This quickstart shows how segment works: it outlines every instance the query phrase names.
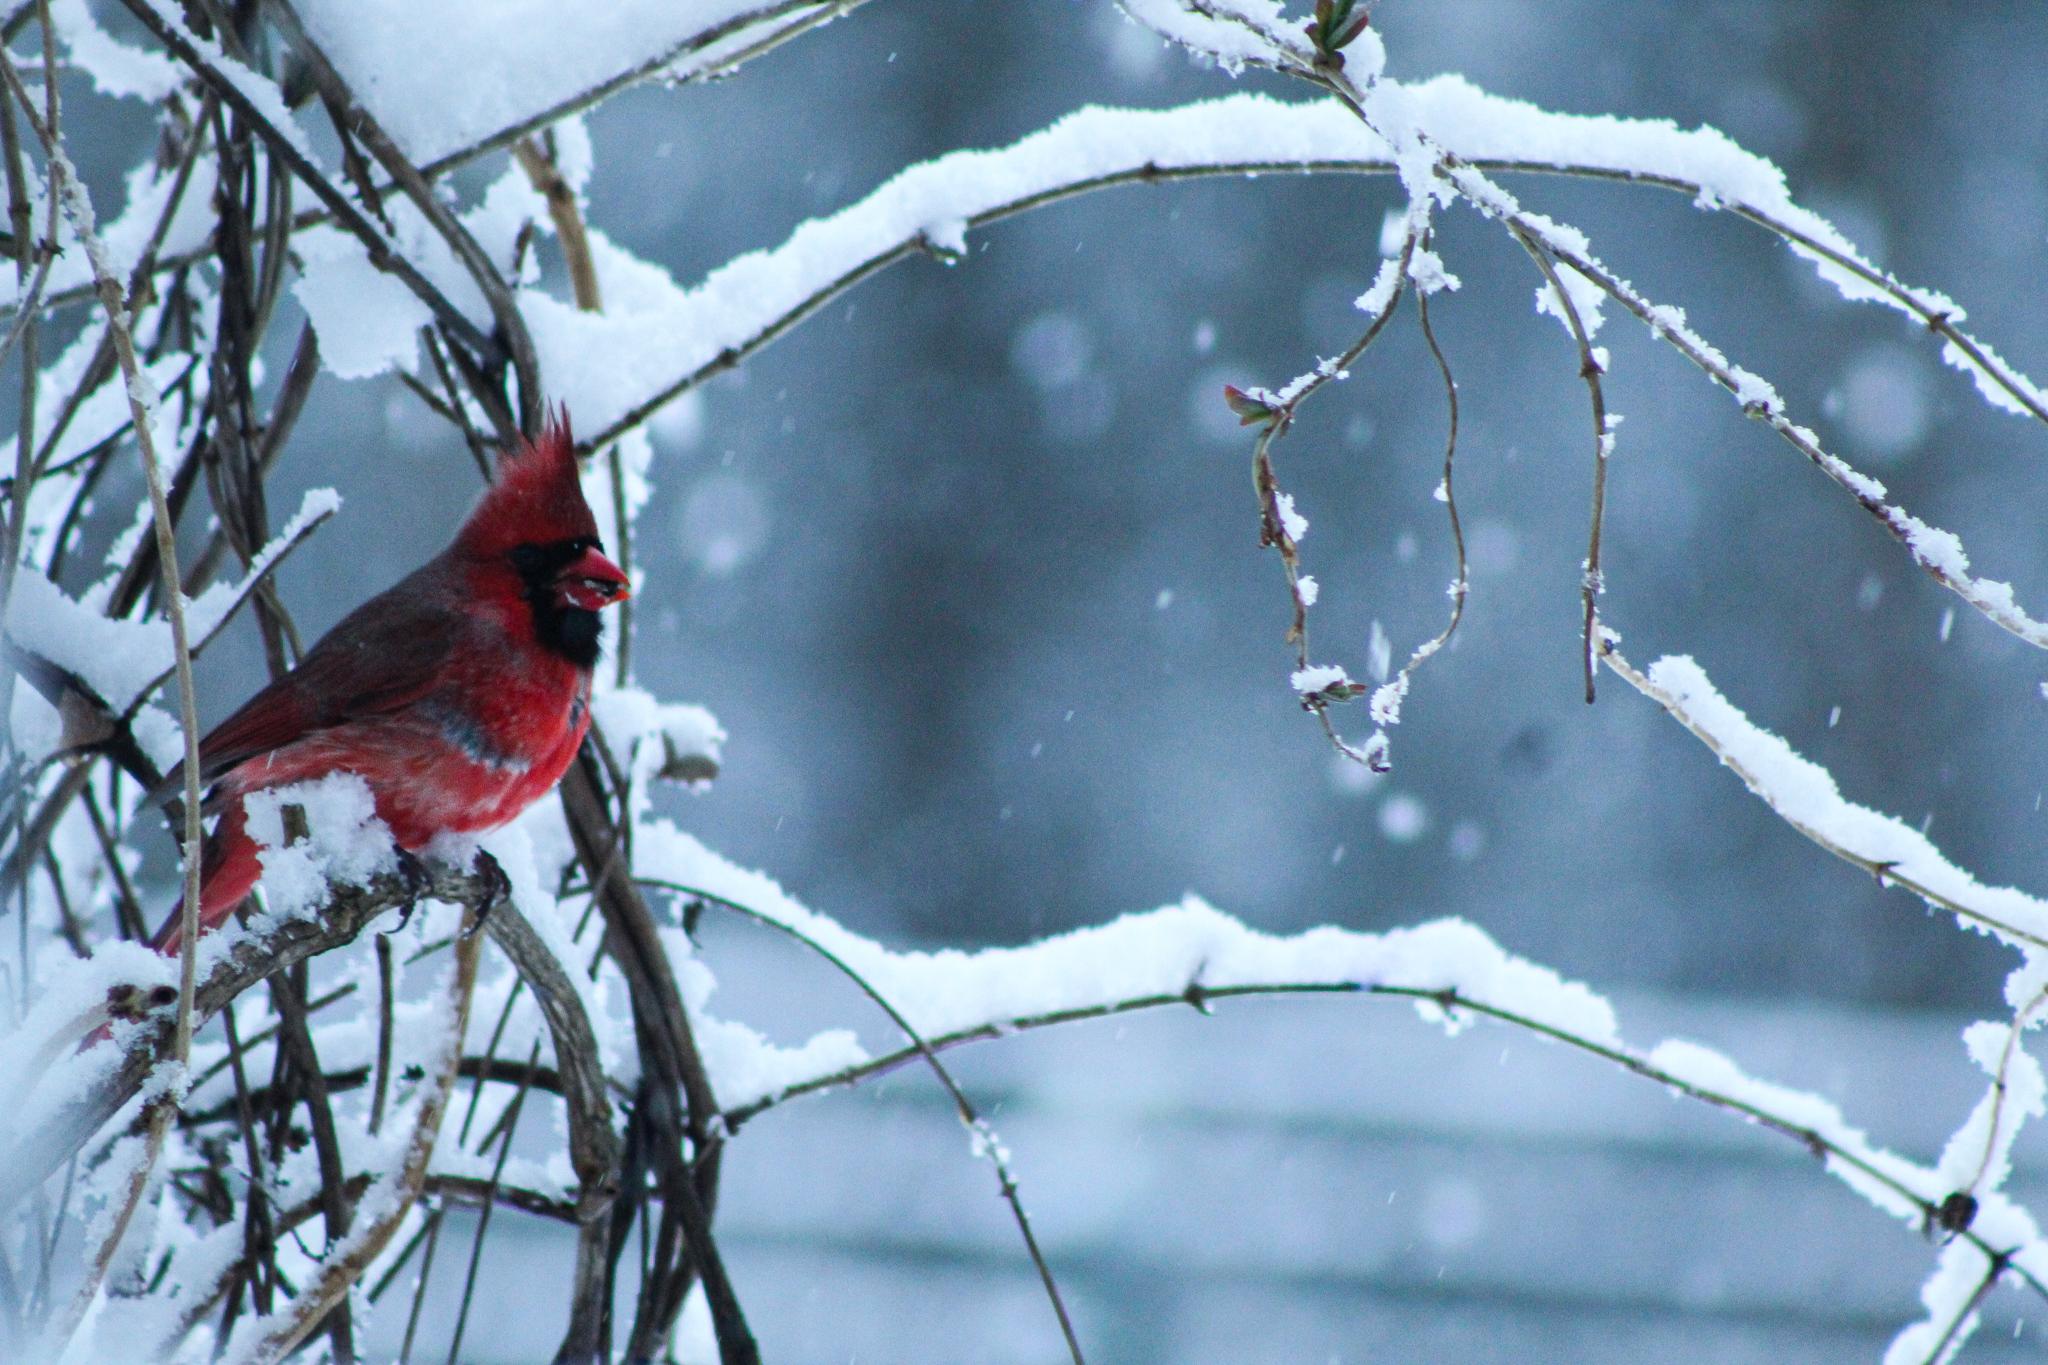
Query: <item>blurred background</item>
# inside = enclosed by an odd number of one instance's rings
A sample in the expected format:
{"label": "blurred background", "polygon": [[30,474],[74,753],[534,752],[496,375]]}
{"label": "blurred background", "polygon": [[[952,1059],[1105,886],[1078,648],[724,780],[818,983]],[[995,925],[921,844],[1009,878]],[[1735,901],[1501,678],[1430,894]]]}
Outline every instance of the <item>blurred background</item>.
{"label": "blurred background", "polygon": [[[866,285],[656,426],[658,496],[640,522],[636,673],[659,696],[708,704],[732,735],[711,791],[664,796],[686,828],[858,930],[899,946],[1014,943],[1197,892],[1261,929],[1384,928],[1458,914],[1521,953],[1620,995],[1630,1036],[1704,1035],[1762,1074],[1820,1088],[1908,1154],[1928,1159],[1976,1094],[1954,1027],[1992,1015],[2010,955],[1806,845],[1668,718],[1613,679],[1582,700],[1577,590],[1591,477],[1585,399],[1567,334],[1535,311],[1528,259],[1466,208],[1442,216],[1439,250],[1464,287],[1432,308],[1464,405],[1458,477],[1473,592],[1455,644],[1416,677],[1384,779],[1338,760],[1289,692],[1288,599],[1278,559],[1258,548],[1248,439],[1219,398],[1223,383],[1278,385],[1356,338],[1391,180],[1274,178],[1112,191],[977,233],[958,267],[913,260]],[[1101,1360],[1870,1358],[1906,1316],[1933,1252],[1815,1171],[1799,1150],[1499,1029],[1448,1043],[1392,1007],[1348,1002],[1111,1025],[1007,1044],[966,1064],[1012,1144],[1041,1230]],[[1748,715],[1836,773],[1848,798],[1909,820],[1987,883],[2045,887],[2042,658],[1954,603],[1843,495],[1676,355],[1610,308],[1608,405],[1625,418],[1609,484],[1606,617],[1636,661],[1689,652]],[[1905,281],[1951,293],[1980,337],[2037,378],[2048,370],[2048,106],[2038,97],[2048,35],[2036,4],[1382,2],[1373,14],[1398,78],[1448,72],[1551,109],[1710,123],[1784,168],[1795,193]],[[1157,106],[1281,82],[1205,69],[1095,0],[886,0],[710,87],[629,92],[597,113],[590,220],[685,281],[855,199],[913,160],[1013,140],[1088,102]],[[923,1077],[765,1117],[735,1150],[723,1213],[740,1287],[774,1360],[1054,1360],[1060,1346],[992,1188]],[[1525,204],[1585,229],[1607,263],[1780,388],[1800,420],[2041,610],[2048,596],[2048,432],[1988,408],[1897,313],[1845,303],[1769,236],[1658,190],[1523,179]],[[1277,447],[1281,476],[1309,520],[1315,655],[1364,676],[1375,621],[1400,657],[1441,627],[1453,559],[1438,502],[1445,402],[1410,311]],[[355,508],[282,571],[303,628],[318,631],[436,545],[475,487],[461,444],[395,383],[319,386],[273,503],[333,482]],[[714,925],[715,1004],[782,1038],[860,1017],[860,1001],[772,944]],[[261,674],[253,631],[207,657],[208,714],[226,712]],[[146,121],[114,114],[91,153],[99,182],[139,156]],[[2027,1352],[2042,1307],[2010,1299],[1977,1353]]]}

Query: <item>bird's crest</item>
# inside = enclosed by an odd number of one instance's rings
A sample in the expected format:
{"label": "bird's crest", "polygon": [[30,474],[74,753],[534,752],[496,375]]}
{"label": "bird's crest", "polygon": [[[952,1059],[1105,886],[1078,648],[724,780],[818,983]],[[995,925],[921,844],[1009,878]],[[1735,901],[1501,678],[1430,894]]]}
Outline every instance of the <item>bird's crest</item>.
{"label": "bird's crest", "polygon": [[500,554],[522,544],[543,545],[597,535],[596,522],[583,493],[566,408],[556,408],[537,437],[505,451],[500,458],[497,479],[477,503],[457,537],[458,548],[478,557]]}

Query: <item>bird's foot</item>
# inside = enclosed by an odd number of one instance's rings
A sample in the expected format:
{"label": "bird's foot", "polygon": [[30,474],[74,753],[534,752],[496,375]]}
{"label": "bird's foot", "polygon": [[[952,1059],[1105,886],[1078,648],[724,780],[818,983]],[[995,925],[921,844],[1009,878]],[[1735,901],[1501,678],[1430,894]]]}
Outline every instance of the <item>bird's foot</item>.
{"label": "bird's foot", "polygon": [[387,936],[403,930],[417,906],[432,884],[432,876],[424,863],[415,853],[398,846],[395,850],[396,860],[396,873],[404,887],[405,895],[399,923],[386,932]]}
{"label": "bird's foot", "polygon": [[472,873],[482,879],[485,885],[485,896],[477,911],[476,919],[470,930],[471,934],[480,931],[491,912],[511,899],[511,884],[508,876],[493,855],[485,850],[479,848],[472,865]]}

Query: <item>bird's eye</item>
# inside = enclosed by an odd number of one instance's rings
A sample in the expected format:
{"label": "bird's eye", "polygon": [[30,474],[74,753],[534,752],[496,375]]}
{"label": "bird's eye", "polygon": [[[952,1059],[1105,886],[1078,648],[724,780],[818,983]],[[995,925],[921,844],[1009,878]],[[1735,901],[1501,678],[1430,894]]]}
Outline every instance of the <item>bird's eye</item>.
{"label": "bird's eye", "polygon": [[542,547],[531,544],[522,544],[512,548],[508,553],[508,557],[521,578],[531,583],[539,581],[549,573],[550,568],[549,561],[550,557]]}

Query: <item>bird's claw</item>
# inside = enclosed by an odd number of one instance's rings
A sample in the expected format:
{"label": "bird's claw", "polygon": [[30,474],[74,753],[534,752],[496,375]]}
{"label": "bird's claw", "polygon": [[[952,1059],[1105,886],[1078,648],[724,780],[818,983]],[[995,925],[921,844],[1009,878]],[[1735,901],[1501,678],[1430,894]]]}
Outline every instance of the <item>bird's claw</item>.
{"label": "bird's claw", "polygon": [[396,850],[396,873],[404,888],[405,897],[401,909],[401,918],[397,925],[386,932],[387,937],[404,929],[421,898],[432,885],[432,877],[424,863],[416,854],[399,846]]}
{"label": "bird's claw", "polygon": [[472,864],[472,873],[483,880],[485,893],[469,932],[473,934],[480,931],[491,912],[511,899],[511,884],[509,878],[496,858],[486,850],[479,849]]}

